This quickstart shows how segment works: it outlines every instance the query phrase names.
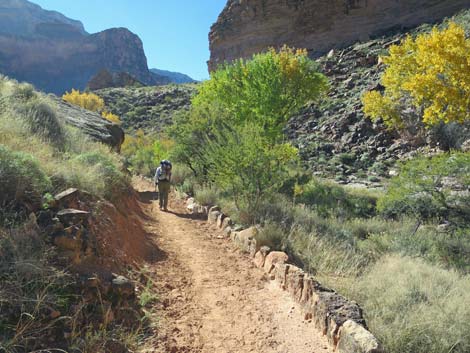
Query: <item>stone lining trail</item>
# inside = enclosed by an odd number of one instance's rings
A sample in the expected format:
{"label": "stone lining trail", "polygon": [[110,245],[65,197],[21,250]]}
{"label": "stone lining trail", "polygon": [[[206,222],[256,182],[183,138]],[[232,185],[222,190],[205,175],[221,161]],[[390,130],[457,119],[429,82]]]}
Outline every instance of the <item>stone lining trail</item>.
{"label": "stone lining trail", "polygon": [[[159,211],[155,201],[148,200],[147,209],[149,216],[147,225],[162,253],[161,259],[150,266],[150,274],[156,282],[159,299],[157,336],[148,342],[141,351],[146,352],[172,353],[179,352],[231,353],[257,352],[262,353],[332,353],[328,342],[314,326],[312,322],[304,320],[299,306],[259,269],[254,266],[250,258],[239,251],[229,240],[220,238],[220,233],[209,226],[204,220],[194,218],[186,212],[182,202],[172,199],[170,203],[170,212],[166,213]],[[141,179],[135,186],[137,190],[148,195],[152,189],[152,185]]]}

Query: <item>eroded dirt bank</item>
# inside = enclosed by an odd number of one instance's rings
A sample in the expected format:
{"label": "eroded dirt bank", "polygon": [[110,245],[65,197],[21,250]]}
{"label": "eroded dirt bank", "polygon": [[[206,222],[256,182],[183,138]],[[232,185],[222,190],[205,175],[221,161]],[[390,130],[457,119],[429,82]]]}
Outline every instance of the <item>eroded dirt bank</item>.
{"label": "eroded dirt bank", "polygon": [[267,278],[263,272],[252,265],[250,259],[241,253],[227,239],[219,239],[217,231],[209,227],[205,221],[196,219],[187,214],[182,203],[172,198],[169,213],[161,212],[153,201],[152,185],[143,180],[137,180],[134,184],[146,203],[147,212],[152,215],[146,225],[162,253],[159,261],[151,265],[149,275],[154,279],[159,295],[157,314],[159,318],[158,336],[148,342],[143,352],[195,352],[242,353],[246,352],[281,353],[322,353],[331,352],[325,338],[317,331],[312,323],[303,319],[299,307],[290,297]]}

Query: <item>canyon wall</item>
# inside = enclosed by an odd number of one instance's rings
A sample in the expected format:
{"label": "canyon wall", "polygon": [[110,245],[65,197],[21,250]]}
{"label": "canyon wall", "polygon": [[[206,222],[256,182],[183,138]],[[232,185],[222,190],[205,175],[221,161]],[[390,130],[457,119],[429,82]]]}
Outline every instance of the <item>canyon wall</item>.
{"label": "canyon wall", "polygon": [[470,0],[229,0],[216,23],[212,26],[209,36],[211,56],[208,64],[211,71],[219,64],[239,58],[246,58],[271,46],[278,47],[286,44],[292,47],[306,48],[312,57],[321,55],[333,48],[341,48],[360,40],[365,40],[389,31],[412,27],[427,22],[434,22],[466,8],[470,8]]}

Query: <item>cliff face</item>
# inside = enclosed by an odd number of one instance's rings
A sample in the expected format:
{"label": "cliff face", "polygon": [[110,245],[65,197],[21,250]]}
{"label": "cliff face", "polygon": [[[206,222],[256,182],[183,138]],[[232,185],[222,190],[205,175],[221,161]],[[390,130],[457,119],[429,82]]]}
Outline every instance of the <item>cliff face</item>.
{"label": "cliff face", "polygon": [[79,35],[86,35],[83,25],[80,21],[72,20],[57,12],[45,10],[33,3],[23,0],[2,0],[0,3],[0,33],[8,34],[17,36],[28,37],[40,35],[42,31],[50,31],[53,27],[60,28],[65,31],[75,33]]}
{"label": "cliff face", "polygon": [[126,72],[144,84],[160,84],[159,77],[151,73],[148,69],[146,58],[140,38],[125,28],[116,28],[89,35],[84,30],[80,22],[69,19],[58,13],[44,10],[39,7],[24,0],[2,0],[0,6],[0,72],[21,81],[27,81],[32,83],[38,88],[45,91],[60,94],[72,88],[84,89],[91,78],[103,69],[113,72]]}
{"label": "cliff face", "polygon": [[390,30],[415,26],[427,22],[433,22],[453,14],[462,9],[470,7],[470,0],[228,0],[228,3],[211,29],[209,36],[211,55],[208,65],[211,70],[221,63],[239,58],[246,58],[271,46],[279,47],[285,44],[295,47],[307,49],[312,57],[316,57],[334,48],[342,48],[359,40],[366,40],[370,37],[382,34]]}

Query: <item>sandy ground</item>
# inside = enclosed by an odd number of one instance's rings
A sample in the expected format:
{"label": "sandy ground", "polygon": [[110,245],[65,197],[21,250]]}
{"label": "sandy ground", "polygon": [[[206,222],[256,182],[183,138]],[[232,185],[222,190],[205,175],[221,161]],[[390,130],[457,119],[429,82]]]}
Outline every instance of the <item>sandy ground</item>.
{"label": "sandy ground", "polygon": [[259,269],[254,266],[248,256],[242,254],[229,240],[217,238],[221,234],[202,220],[194,218],[186,212],[182,202],[171,198],[169,212],[160,212],[152,195],[152,185],[142,180],[135,183],[135,187],[146,199],[146,206],[150,216],[147,226],[161,252],[160,259],[150,266],[150,276],[154,279],[159,296],[158,306],[156,310],[159,320],[156,337],[150,340],[142,352],[173,353],[178,352],[233,353],[257,352],[268,353],[326,353],[331,351],[325,338],[315,328],[312,322],[305,321],[297,304]]}

